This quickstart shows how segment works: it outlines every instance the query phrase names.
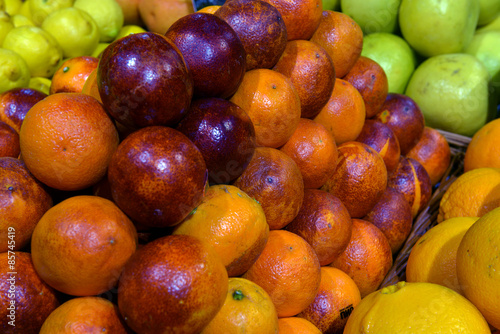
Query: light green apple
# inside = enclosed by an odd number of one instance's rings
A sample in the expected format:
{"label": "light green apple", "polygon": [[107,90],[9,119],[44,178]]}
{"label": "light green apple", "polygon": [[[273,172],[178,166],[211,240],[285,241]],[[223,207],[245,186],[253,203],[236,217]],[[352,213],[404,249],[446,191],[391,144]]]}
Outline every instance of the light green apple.
{"label": "light green apple", "polygon": [[401,0],[341,0],[341,11],[356,21],[360,26],[364,34],[368,34],[376,32],[387,32],[392,33],[398,31],[398,12]]}
{"label": "light green apple", "polygon": [[429,57],[442,54],[462,52],[468,45],[474,35],[479,15],[479,4],[478,0],[402,0],[399,13],[399,23],[402,34],[404,38],[410,45],[414,49],[421,55],[425,57]]}
{"label": "light green apple", "polygon": [[479,0],[480,8],[480,12],[478,21],[478,25],[481,26],[485,25],[491,22],[499,15],[500,11],[500,1],[498,0]]}
{"label": "light green apple", "polygon": [[340,11],[340,0],[323,0],[322,2],[323,6],[323,10]]}
{"label": "light green apple", "polygon": [[387,76],[389,92],[403,94],[409,79],[414,71],[417,62],[415,53],[404,39],[397,35],[383,32],[379,32],[364,36],[363,41],[363,47],[361,55],[365,56],[377,62],[384,70]]}
{"label": "light green apple", "polygon": [[495,114],[496,105],[491,104],[489,92],[489,74],[485,66],[473,55],[462,53],[438,55],[428,58],[417,67],[409,81],[405,94],[414,100],[418,105],[423,113],[426,125],[435,128],[467,136],[471,136],[485,124]]}

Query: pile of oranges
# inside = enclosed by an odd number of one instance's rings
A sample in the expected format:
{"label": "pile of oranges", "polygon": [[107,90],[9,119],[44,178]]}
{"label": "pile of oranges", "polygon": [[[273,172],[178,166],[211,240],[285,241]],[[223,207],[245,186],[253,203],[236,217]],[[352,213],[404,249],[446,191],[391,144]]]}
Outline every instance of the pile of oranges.
{"label": "pile of oranges", "polygon": [[86,331],[120,333],[242,333],[342,333],[351,314],[363,299],[378,290],[411,230],[414,218],[427,207],[433,191],[450,166],[451,151],[446,138],[437,130],[426,126],[418,105],[407,96],[389,92],[385,72],[375,61],[361,55],[363,34],[358,24],[345,14],[322,9],[321,0],[292,1],[276,0],[232,1],[185,16],[173,23],[164,35],[148,32],[125,36],[109,45],[99,57],[69,58],[54,75],[49,96],[31,89],[16,89],[0,94],[0,258],[0,286],[13,293],[0,296],[2,333],[78,333]]}

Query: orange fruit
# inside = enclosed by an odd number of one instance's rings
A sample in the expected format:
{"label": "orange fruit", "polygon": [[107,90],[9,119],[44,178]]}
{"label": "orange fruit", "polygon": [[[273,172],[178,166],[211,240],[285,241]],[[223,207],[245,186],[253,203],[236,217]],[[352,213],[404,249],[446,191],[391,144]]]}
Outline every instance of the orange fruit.
{"label": "orange fruit", "polygon": [[339,157],[336,168],[333,174],[320,189],[330,192],[341,200],[346,207],[353,218],[362,218],[367,214],[380,199],[387,186],[387,170],[383,159],[374,149],[367,145],[356,141],[349,141],[338,146]]}
{"label": "orange fruit", "polygon": [[345,250],[350,239],[352,230],[352,225],[351,218],[347,209],[339,199],[333,195],[325,191],[317,189],[305,189],[304,194],[304,200],[298,214],[292,222],[287,225],[285,229],[298,235],[305,239],[312,247],[316,253],[321,266],[329,264]]}
{"label": "orange fruit", "polygon": [[263,0],[276,7],[281,14],[286,26],[288,40],[308,40],[313,34],[318,27],[323,9],[322,5],[322,1],[318,0]]}
{"label": "orange fruit", "polygon": [[499,230],[500,208],[497,207],[479,218],[464,234],[457,251],[456,260],[456,267],[458,280],[466,298],[476,306],[491,326],[495,328],[500,328],[500,308],[498,302],[500,298],[500,270],[498,255],[498,250],[500,247],[500,235]]}
{"label": "orange fruit", "polygon": [[81,93],[86,94],[92,96],[102,103],[102,101],[99,92],[97,82],[97,69],[95,69],[89,74],[82,88]]}
{"label": "orange fruit", "polygon": [[454,290],[463,295],[462,287],[459,284],[457,276],[457,251],[461,241],[466,232],[478,219],[478,217],[455,217],[444,221],[434,226],[428,230],[419,238],[411,249],[407,262],[405,273],[407,282],[428,282],[442,285]]}
{"label": "orange fruit", "polygon": [[436,185],[442,178],[446,172],[451,162],[451,149],[446,137],[437,130],[426,126],[423,131],[422,135],[416,145],[406,153],[407,157],[412,158],[419,162],[425,169],[429,175],[432,185]]}
{"label": "orange fruit", "polygon": [[344,272],[339,269],[327,266],[321,268],[321,281],[318,293],[314,301],[297,316],[308,320],[321,330],[322,333],[336,333],[341,334],[352,310],[358,305],[361,300],[360,292],[355,282]]}
{"label": "orange fruit", "polygon": [[437,223],[447,219],[455,217],[480,217],[492,210],[500,206],[500,168],[481,167],[465,172],[457,177],[446,190],[441,199],[439,205],[439,210],[437,218]]}
{"label": "orange fruit", "polygon": [[494,119],[483,126],[472,136],[471,140],[466,149],[464,160],[464,171],[466,172],[475,168],[488,167],[500,168],[500,155],[498,151],[500,146],[500,119]]}
{"label": "orange fruit", "polygon": [[337,148],[333,135],[321,124],[310,119],[305,118],[301,118],[297,128],[289,139],[280,149],[295,161],[301,172],[303,179],[305,188],[320,188],[334,172],[337,162],[338,155]]}
{"label": "orange fruit", "polygon": [[361,54],[363,43],[363,33],[358,23],[349,16],[341,12],[329,10],[324,10],[321,17],[319,25],[310,39],[324,48],[330,56],[333,61],[337,78],[342,78],[350,71]]}
{"label": "orange fruit", "polygon": [[259,0],[248,1],[244,0],[232,0],[224,3],[214,14],[228,23],[236,33],[241,41],[246,52],[246,71],[258,68],[271,68],[278,60],[285,49],[287,42],[287,32],[285,24],[279,11],[272,5],[267,2]]}
{"label": "orange fruit", "polygon": [[413,218],[411,208],[405,196],[400,192],[390,187],[387,187],[381,198],[363,219],[372,223],[382,231],[390,244],[393,256],[395,256],[407,239],[411,232],[413,224]]}
{"label": "orange fruit", "polygon": [[343,271],[351,277],[358,287],[362,298],[375,291],[376,291],[390,269],[393,263],[391,248],[388,241],[383,232],[370,222],[362,219],[352,219],[352,235],[346,250],[329,265]]}
{"label": "orange fruit", "polygon": [[117,282],[125,263],[136,250],[138,239],[135,227],[126,215],[112,202],[101,197],[95,196],[80,195],[71,197],[55,205],[45,213],[36,226],[32,236],[31,245],[31,251],[35,268],[37,272],[44,281],[54,288],[64,293],[76,296],[97,295],[113,288]]}
{"label": "orange fruit", "polygon": [[384,70],[376,61],[364,56],[359,56],[359,58],[349,71],[343,78],[345,80],[351,83],[361,94],[365,103],[366,117],[370,118],[376,115],[380,110],[388,94],[388,81],[387,76]]}
{"label": "orange fruit", "polygon": [[378,152],[384,161],[387,169],[388,174],[392,173],[399,163],[401,153],[399,141],[394,132],[388,125],[379,121],[372,119],[366,119],[360,134],[355,140],[367,144]]}
{"label": "orange fruit", "polygon": [[117,306],[110,301],[101,297],[93,296],[87,297],[79,297],[71,299],[63,303],[51,313],[45,321],[40,331],[40,334],[87,333],[95,333],[100,332],[125,334],[131,331],[124,325],[120,315],[119,315]]}
{"label": "orange fruit", "polygon": [[237,187],[230,185],[213,185],[207,189],[201,203],[178,225],[173,229],[173,234],[184,234],[194,236],[210,244],[215,250],[223,261],[229,276],[240,276],[254,263],[264,248],[267,241],[269,230],[265,214],[260,204]]}
{"label": "orange fruit", "polygon": [[297,215],[303,202],[304,194],[304,185],[300,170],[295,162],[289,156],[277,149],[266,147],[257,147],[248,166],[233,184],[260,203],[265,213],[267,222],[271,230],[276,229],[281,229],[292,221]]}
{"label": "orange fruit", "polygon": [[47,96],[47,94],[32,88],[14,88],[0,94],[0,120],[8,124],[18,132],[24,119],[26,114],[33,105]]}
{"label": "orange fruit", "polygon": [[43,323],[52,311],[59,306],[58,296],[55,291],[40,278],[34,269],[30,253],[21,251],[9,252],[5,251],[0,254],[0,288],[3,293],[0,296],[0,316],[4,319],[0,323],[0,330],[6,334],[22,333],[29,334],[38,334]]}
{"label": "orange fruit", "polygon": [[381,289],[363,298],[351,314],[344,329],[344,334],[364,333],[368,334],[389,333],[452,333],[487,334],[491,333],[485,320],[476,307],[465,298],[451,289],[432,283],[414,283],[401,281],[395,284]]}
{"label": "orange fruit", "polygon": [[334,88],[335,80],[335,68],[332,60],[326,51],[322,47],[315,43],[307,40],[294,40],[288,42],[277,63],[274,65],[273,70],[283,74],[290,79],[296,89],[300,99],[301,111],[301,117],[306,118],[314,118],[328,102]]}
{"label": "orange fruit", "polygon": [[199,333],[216,315],[223,305],[227,295],[228,287],[228,278],[226,270],[219,256],[211,246],[195,237],[186,235],[168,235],[149,242],[140,248],[128,262],[120,278],[118,290],[118,306],[121,314],[127,324],[133,331],[146,334],[165,333]]}
{"label": "orange fruit", "polygon": [[279,318],[278,322],[279,328],[279,333],[290,334],[321,334],[322,332],[313,324],[309,321],[303,318],[297,317],[287,317],[283,318]]}
{"label": "orange fruit", "polygon": [[230,277],[228,283],[228,290],[224,304],[217,314],[201,332],[203,334],[218,334],[223,333],[227,334],[246,333],[278,334],[278,318],[275,307],[270,297],[264,289],[253,282],[241,277]]}
{"label": "orange fruit", "polygon": [[[19,250],[28,245],[33,231],[39,220],[43,215],[53,204],[52,198],[45,187],[30,173],[23,161],[15,158],[7,157],[2,157],[0,160],[0,189],[3,189],[0,193],[0,252]],[[14,243],[9,237],[9,233],[14,233],[15,237]]]}
{"label": "orange fruit", "polygon": [[18,132],[6,123],[1,121],[0,122],[0,157],[7,157],[18,158],[20,153],[19,135]]}
{"label": "orange fruit", "polygon": [[417,161],[401,154],[399,162],[394,171],[389,176],[387,186],[401,192],[405,197],[411,208],[412,217],[415,218],[427,205],[430,201],[432,193],[432,187],[429,175],[423,166]]}
{"label": "orange fruit", "polygon": [[246,72],[240,85],[235,93],[229,100],[247,112],[254,125],[255,131],[256,142],[258,146],[263,146],[277,148],[285,144],[287,140],[291,137],[298,125],[301,115],[300,99],[296,89],[290,80],[282,74],[268,69],[255,69]]}
{"label": "orange fruit", "polygon": [[80,93],[90,73],[96,69],[98,65],[99,59],[91,56],[82,56],[70,58],[64,61],[54,74],[51,80],[51,85],[49,91],[50,94],[65,92],[75,92]]}
{"label": "orange fruit", "polygon": [[336,77],[333,91],[326,105],[321,110],[317,116],[313,118],[317,122],[324,125],[333,135],[338,146],[346,141],[354,141],[358,136],[362,130],[366,117],[365,105],[363,98],[358,90],[349,82]]}
{"label": "orange fruit", "polygon": [[400,146],[401,154],[405,155],[415,146],[422,136],[425,126],[424,116],[417,103],[411,98],[403,94],[395,93],[388,93],[386,98],[379,110],[373,118],[387,125],[391,128],[398,140]]}
{"label": "orange fruit", "polygon": [[201,12],[213,14],[222,6],[220,5],[209,5],[197,10],[197,12]]}
{"label": "orange fruit", "polygon": [[263,251],[257,260],[242,277],[247,279],[262,287],[270,296],[279,317],[288,317],[296,315],[305,309],[314,299],[319,289],[321,274],[319,261],[312,247],[301,237],[291,232],[284,230],[272,230],[269,234],[269,238]]}
{"label": "orange fruit", "polygon": [[115,125],[102,106],[97,100],[87,95],[79,93],[60,93],[50,95],[32,107],[26,115],[21,128],[20,135],[21,154],[28,168],[37,179],[49,186],[61,190],[79,190],[91,186],[100,180],[105,174],[112,155],[118,146],[118,135]]}
{"label": "orange fruit", "polygon": [[193,2],[190,0],[142,0],[138,2],[139,16],[146,27],[148,31],[164,34],[173,23],[184,16],[194,12]]}

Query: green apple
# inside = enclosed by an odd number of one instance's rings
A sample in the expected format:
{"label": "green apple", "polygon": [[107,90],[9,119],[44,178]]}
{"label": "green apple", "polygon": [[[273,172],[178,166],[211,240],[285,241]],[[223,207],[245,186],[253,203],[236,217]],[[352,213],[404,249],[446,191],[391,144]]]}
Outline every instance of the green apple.
{"label": "green apple", "polygon": [[64,57],[69,58],[90,55],[99,43],[100,35],[97,25],[91,16],[84,11],[73,7],[57,10],[49,15],[42,24],[42,29],[50,33],[57,41],[62,48]]}
{"label": "green apple", "polygon": [[471,136],[485,124],[494,115],[495,111],[489,97],[489,74],[485,66],[473,55],[462,53],[436,55],[427,59],[417,67],[409,81],[405,94],[414,100],[418,105],[423,113],[426,125],[435,128],[467,136]]}
{"label": "green apple", "polygon": [[323,10],[340,11],[340,0],[322,0]]}
{"label": "green apple", "polygon": [[421,55],[425,57],[429,57],[442,54],[462,52],[468,45],[474,35],[479,15],[479,4],[478,0],[402,0],[399,15],[399,23],[402,34],[404,38],[410,45],[414,49]]}
{"label": "green apple", "polygon": [[378,32],[364,36],[363,41],[363,47],[361,55],[365,56],[374,60],[383,68],[387,76],[389,92],[403,94],[405,90],[407,83],[413,72],[416,66],[416,56],[414,52],[405,40],[399,36],[394,34],[382,32]]}
{"label": "green apple", "polygon": [[478,21],[478,25],[481,26],[485,25],[493,21],[500,13],[500,1],[498,0],[479,0],[480,8],[480,12]]}
{"label": "green apple", "polygon": [[341,0],[341,8],[342,12],[354,19],[360,26],[364,34],[368,34],[376,32],[387,32],[392,33],[398,30],[398,12],[401,0]]}
{"label": "green apple", "polygon": [[30,77],[30,71],[27,64],[23,58],[15,52],[11,50],[0,48],[0,94],[11,89],[21,87],[27,87],[29,83]]}
{"label": "green apple", "polygon": [[63,57],[62,50],[58,43],[52,35],[39,27],[33,26],[23,26],[12,29],[4,39],[3,47],[16,52],[26,61],[30,70],[32,76],[51,77],[60,65]]}
{"label": "green apple", "polygon": [[500,103],[500,30],[493,30],[475,35],[472,41],[466,49],[465,52],[475,56],[483,63],[491,77],[491,89],[490,93],[495,100]]}

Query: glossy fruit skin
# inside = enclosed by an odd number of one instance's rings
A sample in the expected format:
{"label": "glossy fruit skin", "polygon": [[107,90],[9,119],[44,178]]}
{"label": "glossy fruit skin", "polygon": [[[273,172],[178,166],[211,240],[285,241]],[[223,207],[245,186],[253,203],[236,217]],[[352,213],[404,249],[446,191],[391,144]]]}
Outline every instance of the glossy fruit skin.
{"label": "glossy fruit skin", "polygon": [[201,201],[207,179],[206,165],[202,155],[195,145],[184,135],[173,128],[161,126],[152,126],[135,131],[122,141],[111,160],[108,171],[108,177],[114,201],[134,222],[151,227],[163,227],[176,225],[190,213]]}
{"label": "glossy fruit skin", "polygon": [[244,46],[246,53],[246,63],[247,71],[255,68],[270,68],[275,65],[284,50],[286,46],[288,37],[286,27],[283,19],[279,11],[271,4],[261,0],[250,1],[244,0],[233,0],[225,3],[214,14],[224,20],[235,30]]}
{"label": "glossy fruit skin", "polygon": [[192,236],[184,235],[169,235],[150,242],[137,251],[127,264],[120,278],[118,289],[118,307],[126,323],[136,332],[145,334],[168,333],[199,333],[212,319],[223,305],[228,289],[228,277],[224,265],[213,249],[207,244]]}
{"label": "glossy fruit skin", "polygon": [[373,118],[387,125],[391,128],[398,139],[400,147],[401,154],[405,155],[415,146],[422,136],[425,126],[425,122],[423,114],[416,102],[411,98],[405,95],[396,93],[389,93],[386,98],[379,111]]}
{"label": "glossy fruit skin", "polygon": [[35,89],[27,88],[16,88],[0,94],[0,120],[8,124],[18,132],[19,132],[22,122],[27,112],[33,105],[47,96],[48,95]]}
{"label": "glossy fruit skin", "polygon": [[256,148],[255,131],[252,121],[245,111],[234,103],[221,98],[206,98],[193,101],[185,118],[178,124],[177,129],[188,137],[198,148],[202,154],[206,163],[210,182],[215,184],[228,183],[239,177],[249,163]]}
{"label": "glossy fruit skin", "polygon": [[[0,314],[3,319],[0,324],[0,329],[2,333],[7,334],[24,333],[22,334],[38,334],[43,323],[50,313],[59,306],[58,294],[38,276],[33,266],[30,253],[22,251],[15,251],[15,269],[16,274],[11,274],[12,270],[7,262],[12,261],[13,253],[4,252],[0,254],[0,287],[3,293],[0,296],[0,304],[2,307]],[[9,309],[11,302],[15,302],[13,310]],[[9,279],[15,277],[15,282]],[[13,320],[14,326],[9,324]]]}
{"label": "glossy fruit skin", "polygon": [[119,122],[125,125],[137,128],[154,125],[162,125],[171,126],[177,124],[186,113],[190,104],[193,92],[193,80],[182,55],[172,42],[160,34],[145,32],[126,36],[109,45],[102,53],[97,72],[97,85],[105,109]]}
{"label": "glossy fruit skin", "polygon": [[246,68],[246,52],[238,36],[228,23],[213,14],[203,13],[192,13],[179,19],[166,31],[165,36],[177,46],[185,60],[194,82],[193,98],[212,97],[228,98],[236,91],[243,78]]}

